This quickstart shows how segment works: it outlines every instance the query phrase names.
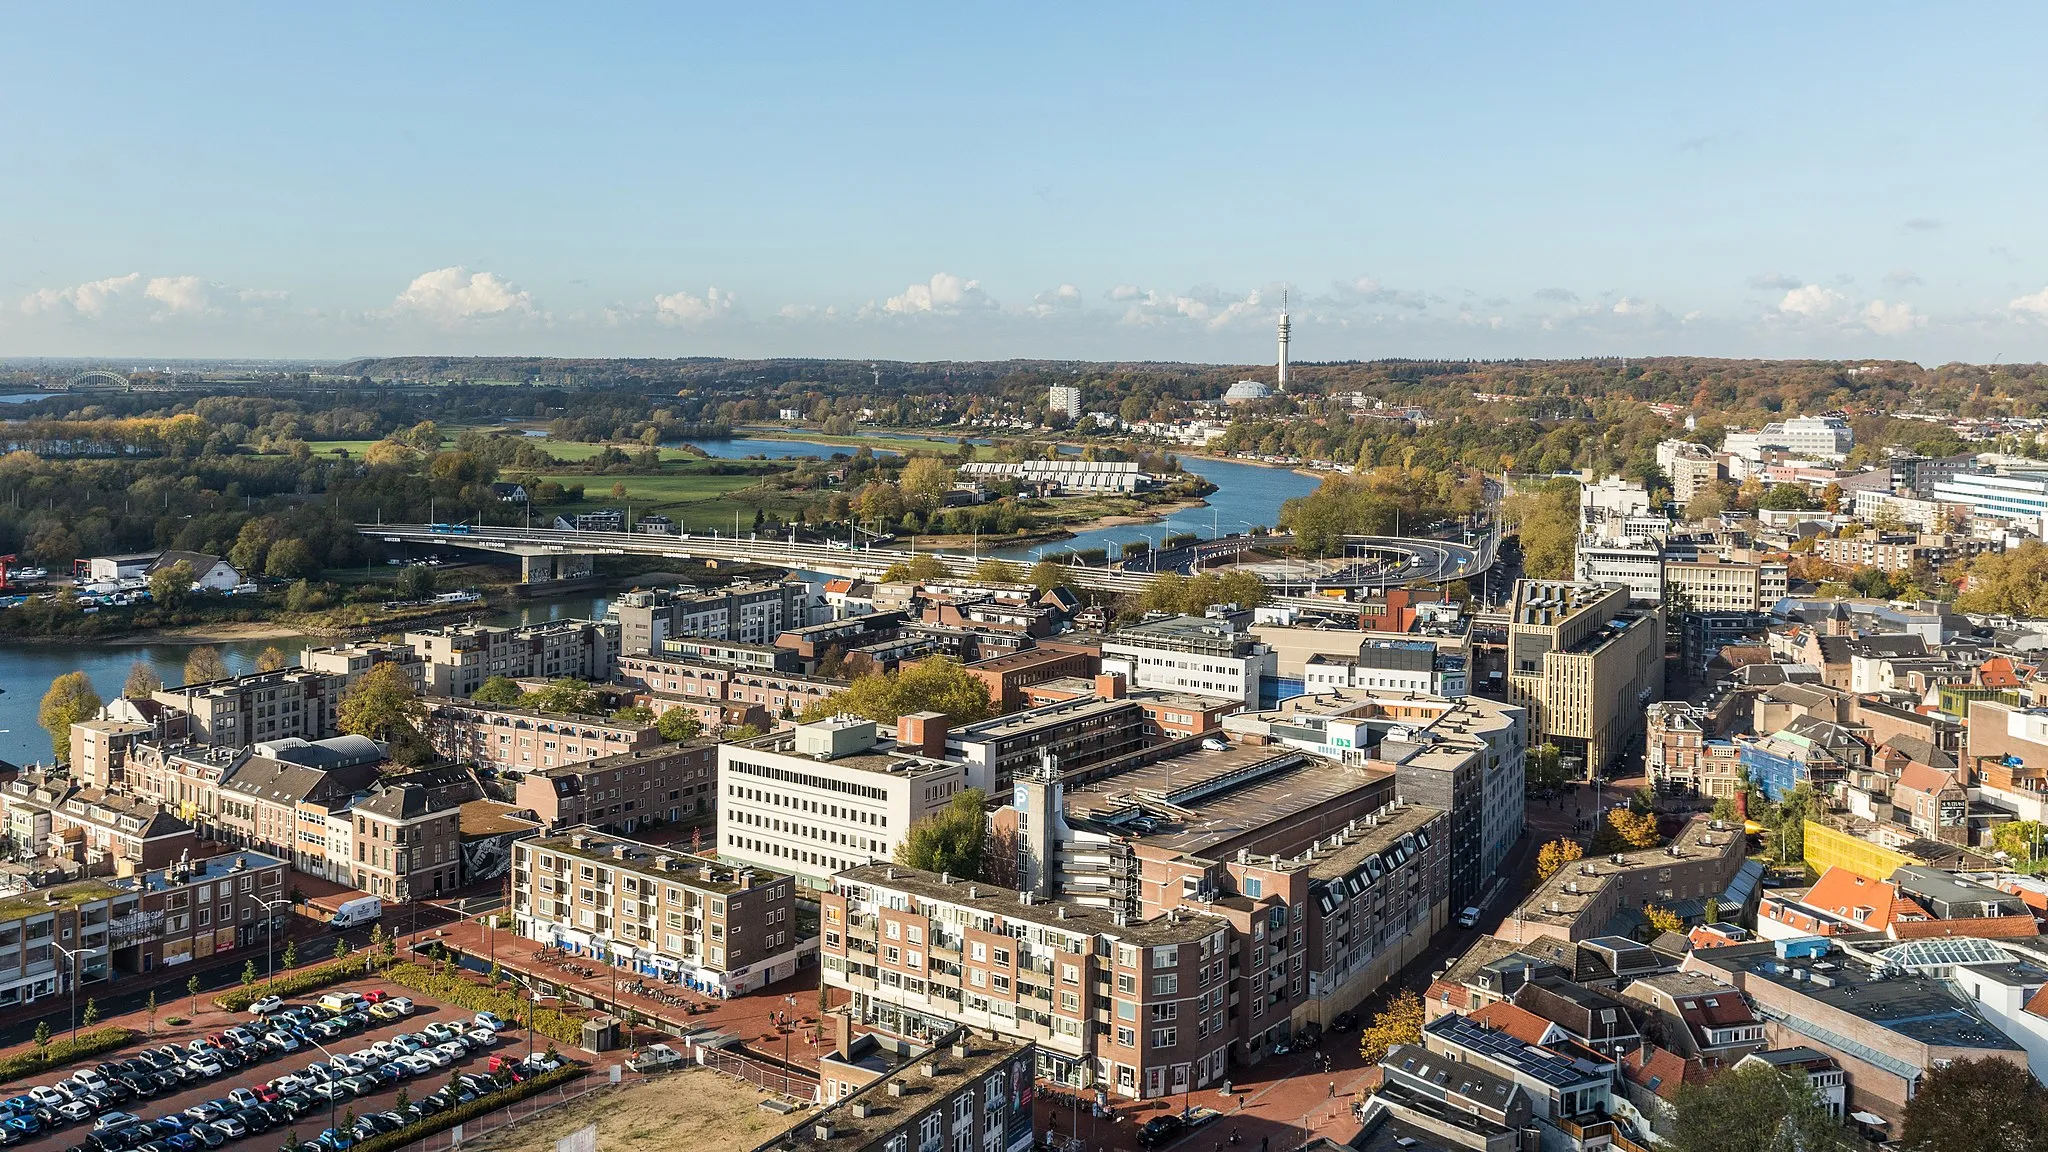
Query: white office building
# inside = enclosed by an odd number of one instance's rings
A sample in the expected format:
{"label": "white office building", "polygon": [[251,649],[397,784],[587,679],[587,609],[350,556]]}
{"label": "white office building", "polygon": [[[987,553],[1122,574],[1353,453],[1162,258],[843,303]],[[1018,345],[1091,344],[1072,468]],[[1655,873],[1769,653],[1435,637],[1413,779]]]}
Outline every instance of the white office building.
{"label": "white office building", "polygon": [[1765,449],[1781,449],[1796,458],[1842,460],[1854,446],[1853,433],[1846,421],[1837,415],[1816,417],[1798,417],[1784,421],[1768,423],[1756,432],[1729,432],[1723,443],[1723,451],[1751,461],[1760,460]]}
{"label": "white office building", "polygon": [[828,889],[832,874],[857,865],[891,858],[913,822],[942,810],[967,786],[965,768],[880,736],[875,722],[836,716],[748,741],[719,745],[717,772],[718,856],[723,860],[758,864],[797,875],[801,884]]}
{"label": "white office building", "polygon": [[1081,391],[1077,386],[1065,385],[1054,385],[1049,388],[1048,407],[1052,410],[1063,414],[1071,421],[1078,421],[1082,413]]}
{"label": "white office building", "polygon": [[1577,547],[1575,562],[1575,579],[1580,582],[1624,587],[1628,589],[1632,601],[1648,604],[1662,603],[1664,595],[1664,557],[1662,545],[1654,539],[1643,539],[1615,541],[1582,536]]}
{"label": "white office building", "polygon": [[2008,521],[2023,520],[2038,524],[2048,512],[2048,473],[1960,473],[1934,483],[1933,498],[1937,504],[1956,504],[1968,507],[1972,516]]}
{"label": "white office building", "polygon": [[1247,632],[1236,630],[1229,621],[1210,617],[1177,616],[1131,626],[1108,635],[1102,646],[1102,673],[1122,673],[1132,687],[1221,697],[1256,706],[1264,680],[1277,675],[1278,661],[1276,651]]}
{"label": "white office building", "polygon": [[1095,461],[1061,459],[1012,462],[972,462],[961,465],[957,473],[963,481],[1012,479],[1028,483],[1055,483],[1062,491],[1128,493],[1137,491],[1146,479],[1135,462]]}

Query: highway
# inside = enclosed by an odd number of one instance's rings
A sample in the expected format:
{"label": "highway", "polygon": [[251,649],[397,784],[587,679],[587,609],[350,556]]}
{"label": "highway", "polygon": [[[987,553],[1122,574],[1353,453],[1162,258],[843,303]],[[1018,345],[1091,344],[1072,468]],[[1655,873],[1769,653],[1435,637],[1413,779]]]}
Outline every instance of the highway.
{"label": "highway", "polygon": [[[414,524],[359,524],[360,533],[388,542],[474,549],[519,555],[641,555],[687,560],[729,559],[873,579],[893,565],[920,556],[936,557],[957,575],[967,576],[985,557],[953,552],[918,552],[897,548],[860,548],[786,540],[478,525]],[[1491,537],[1478,547],[1439,541],[1362,536],[1349,542],[1394,562],[1346,582],[1315,581],[1318,587],[1373,588],[1444,581],[1476,575],[1492,562],[1495,540]],[[1140,591],[1153,579],[1152,574],[1073,565],[1069,570],[1069,581],[1083,588],[1121,593]],[[1328,596],[1281,594],[1270,598],[1269,603],[1301,609],[1330,610],[1334,605]],[[1195,546],[1205,555],[1221,552],[1240,553],[1247,544],[1243,538],[1227,538]],[[1286,535],[1257,538],[1259,548],[1287,543]]]}

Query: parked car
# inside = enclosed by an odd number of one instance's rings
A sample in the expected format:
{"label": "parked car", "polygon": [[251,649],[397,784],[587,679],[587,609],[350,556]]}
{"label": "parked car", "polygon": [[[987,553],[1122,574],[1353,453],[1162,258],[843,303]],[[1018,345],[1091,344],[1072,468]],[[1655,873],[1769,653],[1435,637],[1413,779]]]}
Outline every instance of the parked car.
{"label": "parked car", "polygon": [[458,1034],[457,1029],[449,1023],[444,1021],[435,1021],[428,1024],[419,1031],[418,1035],[429,1039],[436,1043],[446,1042]]}
{"label": "parked car", "polygon": [[378,1020],[386,1022],[392,1022],[403,1018],[403,1013],[390,1003],[386,1002],[372,1005],[368,1010],[369,1015]]}
{"label": "parked car", "polygon": [[134,1124],[139,1122],[140,1118],[130,1113],[123,1111],[111,1111],[103,1114],[96,1119],[94,1125],[94,1132],[101,1132]]}
{"label": "parked car", "polygon": [[648,1072],[670,1068],[680,1065],[683,1061],[682,1055],[666,1044],[654,1043],[641,1049],[626,1061],[627,1068],[636,1072]]}
{"label": "parked car", "polygon": [[406,1069],[411,1075],[422,1075],[432,1073],[437,1066],[434,1062],[423,1055],[417,1054],[406,1054],[394,1062]]}
{"label": "parked car", "polygon": [[506,1031],[510,1026],[509,1022],[489,1011],[480,1011],[474,1017],[472,1023],[477,1026],[495,1032]]}
{"label": "parked car", "polygon": [[1150,1118],[1138,1128],[1136,1138],[1140,1145],[1146,1147],[1153,1147],[1172,1141],[1186,1126],[1179,1114],[1167,1113]]}
{"label": "parked car", "polygon": [[411,1015],[415,1010],[415,1004],[406,996],[394,996],[382,1002],[397,1008],[402,1015]]}
{"label": "parked car", "polygon": [[213,1122],[212,1126],[229,1139],[239,1139],[250,1134],[251,1130],[247,1123],[241,1119],[241,1114],[237,1112],[220,1118]]}
{"label": "parked car", "polygon": [[71,1123],[81,1122],[93,1118],[94,1110],[90,1104],[81,1100],[68,1100],[56,1107],[55,1112],[63,1121]]}
{"label": "parked car", "polygon": [[260,1017],[267,1016],[280,1010],[284,1007],[284,1002],[280,996],[268,995],[260,998],[251,1003],[248,1010],[251,1014]]}

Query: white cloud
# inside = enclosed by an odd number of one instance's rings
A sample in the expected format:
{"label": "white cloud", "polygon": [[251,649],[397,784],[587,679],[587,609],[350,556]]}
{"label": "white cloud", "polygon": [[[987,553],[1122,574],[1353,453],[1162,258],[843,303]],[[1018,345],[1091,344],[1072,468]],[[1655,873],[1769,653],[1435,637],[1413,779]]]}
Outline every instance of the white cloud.
{"label": "white cloud", "polygon": [[1105,293],[1105,298],[1115,302],[1125,302],[1139,298],[1144,294],[1141,289],[1129,284],[1120,284],[1114,286]]}
{"label": "white cloud", "polygon": [[1781,273],[1764,273],[1750,276],[1745,283],[1749,288],[1763,290],[1792,290],[1802,286],[1803,281],[1796,277]]}
{"label": "white cloud", "polygon": [[1781,312],[1809,317],[1820,317],[1832,313],[1845,302],[1845,297],[1840,293],[1815,284],[1808,284],[1788,291],[1779,306]]}
{"label": "white cloud", "polygon": [[942,271],[934,275],[927,284],[910,284],[901,295],[888,298],[882,306],[885,311],[896,314],[916,314],[925,313],[948,314],[996,308],[998,304],[983,292],[979,280],[968,280]]}
{"label": "white cloud", "polygon": [[421,274],[394,300],[393,311],[416,314],[443,323],[454,323],[466,320],[511,314],[526,315],[534,312],[533,296],[489,271],[472,273],[463,266],[451,266]]}
{"label": "white cloud", "polygon": [[1926,318],[1905,302],[1889,303],[1882,300],[1873,300],[1862,312],[1864,326],[1873,333],[1879,335],[1899,335],[1920,327],[1926,323]]}
{"label": "white cloud", "polygon": [[1658,310],[1656,305],[1643,299],[1631,297],[1624,297],[1616,302],[1612,307],[1611,311],[1617,315],[1642,315],[1654,313]]}
{"label": "white cloud", "polygon": [[731,313],[736,303],[733,294],[711,286],[702,297],[685,291],[654,296],[655,318],[664,324],[684,324],[699,323],[723,317]]}
{"label": "white cloud", "polygon": [[2008,303],[2008,308],[2014,311],[2029,314],[2038,319],[2048,319],[2048,287],[2044,287],[2041,291],[2013,299]]}
{"label": "white cloud", "polygon": [[99,318],[124,300],[133,291],[144,284],[142,273],[134,272],[125,275],[87,282],[60,289],[41,289],[21,301],[21,310],[32,314],[67,313],[86,318]]}

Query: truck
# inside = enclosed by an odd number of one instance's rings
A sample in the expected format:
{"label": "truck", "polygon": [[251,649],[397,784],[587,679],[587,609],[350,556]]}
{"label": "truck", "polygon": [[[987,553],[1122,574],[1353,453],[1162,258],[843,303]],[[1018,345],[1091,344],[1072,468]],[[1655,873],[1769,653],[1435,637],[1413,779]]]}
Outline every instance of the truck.
{"label": "truck", "polygon": [[683,1064],[683,1056],[668,1045],[661,1043],[654,1043],[643,1048],[626,1061],[628,1069],[636,1072],[645,1073],[662,1070]]}
{"label": "truck", "polygon": [[333,931],[342,931],[380,920],[383,908],[379,897],[366,896],[349,900],[340,904],[328,925]]}

